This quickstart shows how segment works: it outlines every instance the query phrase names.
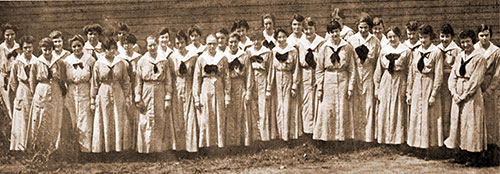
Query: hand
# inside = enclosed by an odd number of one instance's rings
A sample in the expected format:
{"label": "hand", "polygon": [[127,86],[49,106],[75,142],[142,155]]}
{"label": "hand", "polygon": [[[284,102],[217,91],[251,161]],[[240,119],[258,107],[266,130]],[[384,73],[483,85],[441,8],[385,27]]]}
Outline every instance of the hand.
{"label": "hand", "polygon": [[165,107],[164,105],[165,109],[166,110],[170,107],[171,103],[170,105],[170,100],[166,100],[165,103]]}
{"label": "hand", "polygon": [[272,95],[270,91],[266,91],[266,99],[269,99],[271,96]]}
{"label": "hand", "polygon": [[135,105],[141,113],[144,113],[145,111],[145,104],[141,101],[137,101],[136,100]]}
{"label": "hand", "polygon": [[456,95],[454,95],[453,98],[453,102],[456,102],[454,103],[459,104],[461,101],[460,97]]}
{"label": "hand", "polygon": [[294,89],[292,89],[291,92],[292,97],[296,97],[296,90]]}
{"label": "hand", "polygon": [[126,103],[125,103],[127,107],[127,108],[131,106],[132,106],[131,99],[128,97],[126,97],[125,100]]}
{"label": "hand", "polygon": [[408,96],[406,100],[407,104],[410,105],[411,103],[411,96]]}
{"label": "hand", "polygon": [[185,100],[185,96],[181,94],[180,96],[181,102],[183,102],[184,104]]}
{"label": "hand", "polygon": [[435,100],[435,98],[434,97],[430,97],[428,101],[430,107],[431,106],[434,104]]}
{"label": "hand", "polygon": [[94,113],[95,109],[95,102],[93,101],[92,100],[90,105],[91,113]]}
{"label": "hand", "polygon": [[347,94],[347,98],[349,101],[352,95],[352,91],[348,90]]}
{"label": "hand", "polygon": [[320,99],[322,98],[323,94],[321,90],[318,90],[317,93],[317,98]]}
{"label": "hand", "polygon": [[227,108],[229,106],[230,102],[230,100],[225,100],[225,107]]}
{"label": "hand", "polygon": [[195,102],[195,107],[197,110],[201,110],[202,104],[201,106],[200,102]]}
{"label": "hand", "polygon": [[246,91],[245,100],[247,102],[251,100],[251,93],[249,90],[247,93]]}

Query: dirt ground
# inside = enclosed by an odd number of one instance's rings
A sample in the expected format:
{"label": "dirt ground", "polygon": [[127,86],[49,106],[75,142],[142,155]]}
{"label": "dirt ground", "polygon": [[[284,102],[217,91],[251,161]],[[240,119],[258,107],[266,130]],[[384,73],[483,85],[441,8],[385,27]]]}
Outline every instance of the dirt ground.
{"label": "dirt ground", "polygon": [[410,148],[401,148],[401,146],[393,146],[370,144],[365,144],[353,142],[336,142],[319,144],[309,140],[299,140],[293,143],[277,142],[256,144],[251,148],[244,148],[206,149],[194,154],[171,152],[149,155],[141,155],[133,153],[106,154],[74,156],[67,158],[58,158],[42,162],[30,162],[22,155],[16,154],[2,155],[0,173],[315,173],[437,173],[500,173],[500,166],[486,167],[467,167],[461,164],[451,162],[451,155],[437,156],[427,159],[419,154],[418,150]]}

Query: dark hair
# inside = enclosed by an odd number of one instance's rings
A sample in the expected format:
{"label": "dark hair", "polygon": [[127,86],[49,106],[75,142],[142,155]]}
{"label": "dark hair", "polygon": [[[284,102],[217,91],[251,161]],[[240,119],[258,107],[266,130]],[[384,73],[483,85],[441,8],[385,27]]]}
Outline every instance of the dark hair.
{"label": "dark hair", "polygon": [[394,32],[395,35],[399,37],[401,37],[401,29],[400,31],[399,27],[395,26],[389,26],[386,31],[386,36],[390,31]]}
{"label": "dark hair", "polygon": [[6,30],[10,29],[14,31],[16,34],[17,32],[17,28],[16,26],[9,23],[6,23],[1,26],[2,30],[2,35],[4,35]]}
{"label": "dark hair", "polygon": [[117,24],[116,31],[124,31],[129,32],[129,28],[127,24],[125,23],[120,22],[120,23]]}
{"label": "dark hair", "polygon": [[335,21],[331,21],[330,24],[327,24],[326,29],[328,33],[332,33],[332,31],[336,29],[340,29],[341,27],[339,22]]}
{"label": "dark hair", "polygon": [[195,32],[201,37],[202,34],[201,31],[198,26],[195,25],[191,26],[188,30],[188,35],[191,36],[193,32]]}
{"label": "dark hair", "polygon": [[216,33],[221,33],[227,36],[229,35],[229,31],[227,29],[223,28],[219,29]]}
{"label": "dark hair", "polygon": [[406,29],[410,31],[418,31],[418,29],[419,25],[417,21],[409,21],[406,25]]}
{"label": "dark hair", "polygon": [[267,19],[271,19],[273,23],[273,25],[274,27],[275,19],[274,15],[270,14],[266,14],[262,15],[261,23],[263,28],[264,26],[264,20]]}
{"label": "dark hair", "polygon": [[358,17],[358,21],[357,19],[356,25],[359,26],[361,22],[362,24],[363,22],[367,24],[371,30],[372,26],[373,28],[373,22],[372,18],[368,13],[364,12],[362,12]]}
{"label": "dark hair", "polygon": [[79,41],[80,43],[81,41],[82,47],[85,42],[83,38],[84,37],[79,34],[76,34],[68,40],[68,42],[70,45],[75,41]]}
{"label": "dark hair", "polygon": [[23,36],[20,40],[20,45],[21,49],[22,49],[25,43],[33,44],[34,40],[34,37],[30,35],[27,35]]}
{"label": "dark hair", "polygon": [[53,31],[49,34],[49,38],[54,39],[59,38],[60,36],[60,38],[64,39],[61,31],[55,30]]}
{"label": "dark hair", "polygon": [[231,29],[231,32],[233,32],[237,29],[244,27],[247,31],[249,28],[249,26],[246,20],[236,20],[238,21],[234,21]]}
{"label": "dark hair", "polygon": [[289,22],[291,23],[295,20],[299,22],[303,22],[305,19],[302,15],[298,14],[294,14],[291,21]]}
{"label": "dark hair", "polygon": [[374,17],[372,20],[374,26],[376,26],[380,25],[384,26],[384,23],[382,18],[378,17]]}
{"label": "dark hair", "polygon": [[477,42],[477,38],[476,33],[472,30],[466,30],[459,33],[459,40],[465,39],[468,38],[470,38],[474,44],[475,43]]}
{"label": "dark hair", "polygon": [[53,39],[51,39],[47,37],[43,38],[39,41],[39,45],[40,49],[42,47],[47,47],[52,49],[54,48],[54,44],[52,40]]}
{"label": "dark hair", "polygon": [[232,38],[233,37],[237,38],[238,41],[241,41],[241,35],[240,37],[239,33],[235,32],[232,32],[229,36],[228,38]]}
{"label": "dark hair", "polygon": [[105,37],[104,37],[102,43],[102,47],[106,50],[110,50],[112,47],[113,45],[115,49],[117,48],[117,44],[115,40],[111,38]]}
{"label": "dark hair", "polygon": [[275,30],[274,37],[277,41],[278,34],[281,33],[279,32],[285,33],[286,36],[288,36],[288,34],[286,30],[280,27],[279,27]]}
{"label": "dark hair", "polygon": [[484,32],[482,31],[488,30],[491,38],[493,34],[491,27],[491,26],[484,24],[482,24],[477,27],[477,32],[479,35],[479,32]]}
{"label": "dark hair", "polygon": [[136,44],[137,40],[135,36],[136,35],[130,34],[129,34],[125,36],[124,43],[132,44]]}
{"label": "dark hair", "polygon": [[436,37],[435,33],[434,33],[431,25],[425,24],[426,25],[421,25],[419,28],[419,29],[418,33],[422,35],[429,35],[430,39],[432,40],[436,38]]}
{"label": "dark hair", "polygon": [[440,33],[444,34],[448,34],[452,36],[450,37],[454,37],[455,34],[453,29],[451,25],[447,23],[445,24],[444,24],[441,26]]}
{"label": "dark hair", "polygon": [[85,35],[89,34],[87,33],[92,31],[94,32],[96,32],[100,35],[102,34],[103,30],[102,26],[99,24],[88,24],[90,25],[86,25],[83,29]]}
{"label": "dark hair", "polygon": [[253,41],[260,39],[260,40],[264,40],[264,36],[262,31],[257,28],[253,30],[252,30],[249,35],[249,38]]}
{"label": "dark hair", "polygon": [[159,32],[158,34],[161,36],[162,35],[164,35],[168,33],[168,35],[170,31],[167,27],[163,27]]}
{"label": "dark hair", "polygon": [[179,40],[183,40],[187,43],[188,42],[188,38],[186,34],[183,30],[179,30],[176,34],[175,38]]}
{"label": "dark hair", "polygon": [[311,26],[316,27],[316,23],[311,17],[307,17],[303,20],[305,21],[302,23],[304,28],[308,26]]}

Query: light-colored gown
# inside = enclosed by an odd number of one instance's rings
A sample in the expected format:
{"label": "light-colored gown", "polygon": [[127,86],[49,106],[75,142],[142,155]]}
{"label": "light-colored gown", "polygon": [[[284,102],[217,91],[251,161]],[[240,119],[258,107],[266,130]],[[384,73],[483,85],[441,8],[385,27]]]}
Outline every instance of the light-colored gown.
{"label": "light-colored gown", "polygon": [[[127,71],[127,65],[122,59],[115,57],[111,62],[106,58],[104,54],[101,54],[102,57],[98,58],[93,69],[92,79],[91,100],[95,100],[95,112],[93,125],[92,148],[92,152],[110,152],[114,151],[118,152],[128,150],[132,148],[131,125],[126,110],[126,97],[131,97],[130,92],[130,80]],[[127,99],[130,101],[133,99]]]}
{"label": "light-colored gown", "polygon": [[[414,51],[407,82],[407,97],[410,97],[411,101],[411,108],[409,122],[407,126],[407,144],[410,146],[420,148],[439,147],[443,146],[444,139],[441,98],[440,90],[443,78],[443,61],[440,50],[436,46],[431,44],[429,48],[425,50],[421,46]],[[435,100],[432,106],[428,103],[432,96]]]}
{"label": "light-colored gown", "polygon": [[[356,72],[355,85],[351,102],[352,117],[355,137],[355,139],[367,142],[371,142],[375,141],[375,111],[374,88],[373,76],[381,47],[380,42],[373,34],[369,34],[367,38],[363,38],[359,32],[348,38],[348,41],[353,47],[355,51],[354,57],[356,68]],[[366,58],[363,60],[358,54],[356,50],[362,48],[363,46],[367,48],[368,52],[360,55],[366,54]]]}
{"label": "light-colored gown", "polygon": [[297,96],[292,96],[292,90],[295,90],[297,95],[298,90],[298,86],[301,80],[299,74],[299,70],[298,53],[296,49],[293,45],[289,44],[284,48],[277,46],[272,50],[273,58],[271,65],[270,73],[266,90],[266,95],[272,92],[273,85],[276,87],[276,94],[277,98],[275,99],[277,103],[276,114],[276,119],[278,131],[278,138],[287,141],[292,139],[296,139],[303,134],[302,127],[302,119],[296,109],[296,100]]}
{"label": "light-colored gown", "polygon": [[66,66],[66,72],[68,91],[65,100],[65,106],[68,110],[72,121],[72,126],[76,132],[81,152],[90,152],[91,150],[93,127],[94,115],[91,111],[90,104],[91,106],[91,100],[90,93],[91,89],[92,71],[96,60],[90,54],[83,54],[82,58],[77,58],[73,53],[64,59]]}
{"label": "light-colored gown", "polygon": [[25,59],[25,54],[23,54],[18,56],[14,62],[12,62],[12,66],[9,81],[10,88],[15,94],[13,109],[11,134],[10,141],[10,150],[19,151],[25,151],[27,147],[26,141],[28,136],[27,132],[29,123],[29,116],[31,107],[32,97],[32,92],[30,88],[29,81],[30,69],[32,65],[38,59],[32,54],[30,60]]}
{"label": "light-colored gown", "polygon": [[10,85],[8,85],[9,77],[10,77],[10,73],[13,61],[14,61],[15,57],[8,57],[8,54],[16,51],[19,55],[21,51],[17,49],[20,48],[20,45],[14,41],[14,44],[12,48],[8,48],[6,43],[4,40],[4,42],[0,44],[0,91],[2,99],[2,101],[5,105],[5,109],[7,109],[8,115],[11,119],[12,118],[13,106],[14,94],[11,89],[9,89]]}
{"label": "light-colored gown", "polygon": [[[136,74],[137,72],[137,64],[142,55],[136,52],[134,52],[129,56],[126,52],[126,51],[119,54],[118,57],[126,62],[127,67],[127,71],[129,76],[131,86],[130,90],[131,98],[135,99]],[[136,149],[137,145],[137,140],[139,113],[137,110],[136,106],[134,104],[126,108],[131,127],[131,136],[132,148]]]}
{"label": "light-colored gown", "polygon": [[354,51],[352,46],[345,40],[341,40],[339,44],[335,46],[329,39],[320,49],[318,60],[318,65],[316,69],[316,73],[318,93],[322,93],[322,97],[318,98],[319,104],[318,114],[314,122],[313,139],[325,141],[341,141],[354,138],[353,134],[348,95],[348,91],[352,92],[354,88],[355,70]]}
{"label": "light-colored gown", "polygon": [[376,129],[376,138],[378,143],[385,144],[403,144],[406,140],[407,104],[406,101],[407,79],[408,70],[411,56],[411,51],[405,46],[399,43],[396,49],[389,44],[387,44],[381,51],[374,76],[375,90],[379,102],[378,107]]}
{"label": "light-colored gown", "polygon": [[487,60],[484,58],[481,50],[475,49],[470,55],[466,55],[464,51],[460,52],[455,62],[448,81],[451,95],[462,99],[461,103],[452,102],[450,136],[446,139],[445,144],[448,148],[453,148],[460,147],[460,149],[472,152],[480,152],[487,149],[487,136],[485,114],[485,110],[482,90],[481,90],[480,86],[483,81],[485,74]]}
{"label": "light-colored gown", "polygon": [[214,56],[210,55],[208,51],[206,51],[200,55],[196,63],[193,76],[193,90],[194,102],[199,104],[201,107],[197,112],[197,116],[199,128],[199,147],[212,147],[216,146],[221,147],[225,147],[225,131],[226,111],[225,100],[230,101],[230,97],[231,85],[228,68],[228,62],[223,52],[217,51]]}

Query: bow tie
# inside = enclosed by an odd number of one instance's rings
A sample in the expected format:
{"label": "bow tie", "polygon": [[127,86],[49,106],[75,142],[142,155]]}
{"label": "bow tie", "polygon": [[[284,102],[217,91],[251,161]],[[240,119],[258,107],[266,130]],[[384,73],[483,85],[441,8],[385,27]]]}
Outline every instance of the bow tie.
{"label": "bow tie", "polygon": [[109,80],[113,80],[113,70],[114,66],[108,66],[109,70],[110,68],[108,75]]}
{"label": "bow tie", "polygon": [[336,50],[332,47],[329,47],[333,52],[330,57],[330,59],[333,65],[334,64],[336,63],[334,62],[340,62],[340,58],[339,53],[340,49],[344,46],[342,46],[338,47]]}
{"label": "bow tie", "polygon": [[218,70],[218,66],[216,65],[205,65],[204,69],[205,73],[210,74],[215,73],[213,74],[217,74]]}
{"label": "bow tie", "polygon": [[182,75],[187,74],[187,68],[184,61],[181,61],[180,65],[179,66],[179,73]]}
{"label": "bow tie", "polygon": [[53,78],[52,70],[51,70],[50,66],[46,66],[47,68],[48,74],[47,75],[47,79],[50,80]]}
{"label": "bow tie", "polygon": [[263,62],[263,58],[260,56],[254,56],[250,57],[251,62],[255,62],[262,63]]}
{"label": "bow tie", "polygon": [[264,40],[263,45],[264,46],[272,50],[275,46],[275,44],[271,41]]}
{"label": "bow tie", "polygon": [[92,49],[92,51],[91,55],[97,60],[98,58],[96,53],[94,49]]}
{"label": "bow tie", "polygon": [[411,48],[410,49],[412,52],[421,45],[417,45]]}
{"label": "bow tie", "polygon": [[424,59],[428,57],[430,54],[430,52],[426,52],[428,53],[420,53],[421,56],[417,64],[417,68],[421,73],[422,71],[423,70],[425,65],[424,63]]}
{"label": "bow tie", "polygon": [[73,64],[73,68],[76,69],[79,67],[81,69],[83,69],[83,63],[82,62],[78,62],[80,63]]}
{"label": "bow tie", "polygon": [[461,61],[461,65],[459,71],[459,75],[463,77],[464,75],[465,77],[466,71],[466,66],[472,59],[471,57],[469,60],[465,61],[462,59]]}
{"label": "bow tie", "polygon": [[356,46],[355,50],[359,58],[360,58],[361,64],[363,64],[367,58],[368,52],[369,54],[369,50],[365,45],[361,45],[357,47]]}
{"label": "bow tie", "polygon": [[282,63],[286,61],[288,57],[288,52],[284,54],[281,54],[277,52],[275,56],[278,61]]}
{"label": "bow tie", "polygon": [[451,49],[446,51],[445,50],[441,50],[442,56],[444,58],[446,58],[446,54],[451,51],[453,50]]}
{"label": "bow tie", "polygon": [[153,62],[153,71],[155,74],[159,72],[159,70],[157,64],[154,64]]}
{"label": "bow tie", "polygon": [[18,55],[17,51],[15,50],[7,54],[7,58],[8,60],[12,57],[16,58]]}
{"label": "bow tie", "polygon": [[30,72],[30,68],[31,66],[30,65],[26,65],[24,68],[25,73],[28,78],[29,78],[30,73],[28,72]]}
{"label": "bow tie", "polygon": [[230,63],[229,64],[229,69],[231,70],[235,70],[233,69],[239,68],[237,69],[241,68],[242,65],[238,58],[236,58]]}
{"label": "bow tie", "polygon": [[308,50],[307,48],[307,54],[305,56],[305,60],[308,65],[312,68],[315,69],[317,64],[316,63],[314,59],[314,57],[313,50],[309,48]]}
{"label": "bow tie", "polygon": [[390,74],[393,74],[394,72],[395,61],[400,57],[400,54],[397,54],[391,53],[385,56],[389,61],[389,63],[388,70]]}

